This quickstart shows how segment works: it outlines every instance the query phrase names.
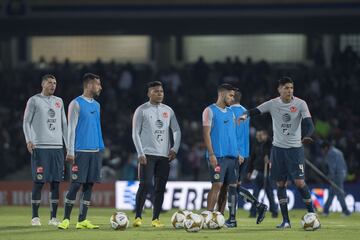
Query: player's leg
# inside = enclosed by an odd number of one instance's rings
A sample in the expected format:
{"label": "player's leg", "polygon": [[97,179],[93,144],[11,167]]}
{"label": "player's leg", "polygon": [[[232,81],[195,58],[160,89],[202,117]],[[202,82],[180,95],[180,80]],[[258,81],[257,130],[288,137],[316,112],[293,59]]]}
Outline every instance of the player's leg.
{"label": "player's leg", "polygon": [[41,191],[45,182],[44,173],[46,169],[44,165],[47,156],[46,156],[42,150],[43,149],[34,149],[31,158],[32,175],[33,185],[31,198],[32,212],[32,217],[31,224],[34,226],[41,226],[41,224],[38,211],[40,205],[41,199]]}
{"label": "player's leg", "polygon": [[288,212],[288,204],[287,206],[288,201],[286,185],[287,177],[288,175],[286,153],[286,149],[273,146],[271,150],[271,165],[270,174],[272,179],[276,181],[277,191],[277,195],[283,220],[281,224],[276,227],[278,228],[291,228],[289,215]]}
{"label": "player's leg", "polygon": [[71,180],[72,180],[67,194],[65,198],[64,205],[64,218],[63,220],[58,226],[59,229],[67,229],[69,226],[69,222],[74,203],[76,199],[76,195],[82,184],[84,184],[87,180],[87,175],[89,167],[89,153],[85,152],[76,152],[75,155],[75,159],[74,163],[71,168]]}
{"label": "player's leg", "polygon": [[76,225],[76,229],[97,229],[100,227],[92,224],[87,218],[88,209],[91,204],[91,198],[92,190],[94,183],[101,181],[100,175],[102,164],[102,158],[100,152],[93,152],[91,153],[85,153],[88,159],[88,170],[86,176],[86,180],[83,184],[82,193],[80,199],[78,222]]}
{"label": "player's leg", "polygon": [[52,180],[50,183],[50,219],[48,223],[49,225],[53,225],[56,226],[60,223],[58,219],[56,218],[57,214],[58,205],[59,199],[59,185],[63,178],[63,168],[64,156],[63,149],[53,149],[55,150],[51,151],[52,156],[51,161],[51,170]]}
{"label": "player's leg", "polygon": [[227,183],[223,183],[222,188],[221,186],[220,192],[218,197],[217,208],[218,208],[217,210],[224,215],[224,214],[226,203],[228,193],[228,189],[229,187]]}
{"label": "player's leg", "polygon": [[51,182],[50,185],[50,216],[49,225],[53,225],[57,226],[59,223],[60,222],[56,219],[58,206],[59,198],[59,182]]}
{"label": "player's leg", "polygon": [[228,158],[224,160],[226,161],[224,165],[226,168],[226,170],[224,182],[228,183],[229,187],[228,188],[228,198],[229,218],[225,223],[227,227],[237,227],[236,216],[238,198],[237,187],[237,183],[239,178],[238,173],[239,175],[239,164],[237,159],[228,159]]}
{"label": "player's leg", "polygon": [[155,180],[154,203],[152,222],[153,227],[160,227],[164,225],[159,223],[159,217],[161,210],[164,198],[164,194],[166,189],[166,184],[168,179],[170,168],[170,166],[168,158],[164,157],[157,157],[155,161],[156,161],[154,171]]}
{"label": "player's leg", "polygon": [[223,166],[224,162],[222,157],[216,160],[218,160],[218,166],[214,169],[209,163],[210,177],[212,184],[211,188],[208,194],[207,201],[207,210],[212,211],[214,211],[215,206],[218,200],[219,194],[224,181],[225,172],[225,168]]}
{"label": "player's leg", "polygon": [[141,225],[141,221],[142,213],[146,198],[147,194],[150,190],[148,189],[153,188],[154,165],[154,162],[150,155],[146,156],[147,160],[147,164],[146,165],[138,164],[138,171],[139,187],[136,194],[135,209],[135,220],[133,225],[137,227]]}
{"label": "player's leg", "polygon": [[291,148],[287,150],[287,159],[289,159],[288,164],[288,170],[289,174],[294,180],[294,182],[306,206],[308,212],[314,212],[313,204],[312,203],[311,194],[309,189],[305,182],[305,169],[304,154],[304,150],[303,146],[298,148]]}

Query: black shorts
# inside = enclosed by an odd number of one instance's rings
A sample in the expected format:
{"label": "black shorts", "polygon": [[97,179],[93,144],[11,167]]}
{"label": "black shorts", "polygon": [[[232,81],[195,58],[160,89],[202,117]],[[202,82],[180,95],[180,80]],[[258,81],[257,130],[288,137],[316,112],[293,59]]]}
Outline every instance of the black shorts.
{"label": "black shorts", "polygon": [[102,160],[101,153],[99,152],[76,152],[75,155],[75,161],[71,169],[71,178],[73,182],[84,183],[91,183],[100,182],[101,178],[100,174],[102,165]]}
{"label": "black shorts", "polygon": [[146,165],[139,164],[138,167],[138,175],[139,181],[148,184],[152,184],[154,179],[155,181],[157,177],[158,178],[164,181],[167,181],[168,179],[170,167],[170,163],[168,158],[166,157],[150,155],[146,155],[147,163]]}
{"label": "black shorts", "polygon": [[44,149],[34,148],[31,157],[32,179],[35,182],[45,183],[46,182],[59,182],[63,180],[64,160],[64,154],[63,149]]}
{"label": "black shorts", "polygon": [[238,172],[239,164],[238,159],[234,158],[223,157],[221,158],[217,158],[218,163],[218,167],[220,167],[220,172],[216,172],[214,168],[209,164],[210,175],[210,179],[212,183],[217,182],[228,184],[233,184],[237,183],[238,177]]}
{"label": "black shorts", "polygon": [[271,167],[270,174],[272,179],[276,181],[282,181],[298,179],[304,179],[305,177],[304,151],[303,147],[293,148],[282,148],[273,146],[271,150]]}

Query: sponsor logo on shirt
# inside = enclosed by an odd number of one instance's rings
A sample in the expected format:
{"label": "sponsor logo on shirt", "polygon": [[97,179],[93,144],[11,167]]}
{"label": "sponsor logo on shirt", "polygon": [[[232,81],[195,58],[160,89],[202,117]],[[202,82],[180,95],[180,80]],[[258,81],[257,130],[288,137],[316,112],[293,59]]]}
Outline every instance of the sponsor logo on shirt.
{"label": "sponsor logo on shirt", "polygon": [[282,115],[282,119],[284,122],[288,122],[292,119],[291,118],[290,114],[286,113]]}
{"label": "sponsor logo on shirt", "polygon": [[155,123],[155,124],[158,128],[162,128],[164,124],[163,121],[159,120],[158,119]]}
{"label": "sponsor logo on shirt", "polygon": [[163,114],[163,118],[168,118],[169,116],[168,112],[163,112],[162,116]]}
{"label": "sponsor logo on shirt", "polygon": [[50,118],[54,118],[55,116],[55,111],[54,110],[50,108],[48,111],[48,114]]}

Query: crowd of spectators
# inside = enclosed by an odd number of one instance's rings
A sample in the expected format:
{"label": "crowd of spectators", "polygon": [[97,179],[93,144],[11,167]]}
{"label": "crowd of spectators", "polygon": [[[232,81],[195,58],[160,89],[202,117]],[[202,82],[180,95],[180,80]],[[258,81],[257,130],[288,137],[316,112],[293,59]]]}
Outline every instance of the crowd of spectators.
{"label": "crowd of spectators", "polygon": [[[103,175],[109,181],[120,179],[132,180],[136,179],[137,156],[131,138],[131,125],[132,115],[137,106],[147,101],[146,90],[146,82],[159,79],[165,86],[165,102],[174,109],[182,130],[182,143],[176,160],[172,164],[170,180],[207,180],[207,164],[204,158],[204,146],[202,142],[202,126],[201,119],[203,109],[216,100],[216,87],[223,82],[231,83],[240,88],[243,94],[242,105],[248,108],[254,107],[266,100],[277,96],[277,79],[283,75],[290,75],[295,80],[295,95],[307,101],[313,118],[316,130],[314,137],[316,141],[306,151],[307,158],[323,170],[324,164],[320,149],[321,139],[328,139],[344,152],[349,169],[348,181],[358,181],[360,176],[360,140],[359,115],[360,71],[359,56],[350,48],[334,54],[330,68],[324,65],[321,60],[312,64],[290,63],[271,63],[264,61],[254,62],[250,57],[243,61],[236,57],[233,59],[229,57],[223,62],[208,63],[204,58],[200,57],[197,62],[167,69],[155,71],[150,65],[129,63],[121,64],[114,62],[104,63],[100,59],[91,64],[73,63],[69,61],[59,62],[54,59],[48,62],[44,60],[14,69],[0,69],[0,76],[2,91],[0,96],[0,178],[13,173],[22,168],[30,168],[30,158],[26,150],[22,127],[23,112],[28,98],[41,91],[40,81],[42,75],[49,73],[56,75],[58,85],[55,94],[62,97],[66,106],[74,98],[82,93],[81,76],[87,72],[92,72],[101,76],[103,90],[99,100],[102,106],[102,125],[105,144]],[[252,138],[256,128],[271,127],[271,119],[266,115],[252,120]],[[308,174],[308,182],[317,182],[321,180],[314,174]]]}

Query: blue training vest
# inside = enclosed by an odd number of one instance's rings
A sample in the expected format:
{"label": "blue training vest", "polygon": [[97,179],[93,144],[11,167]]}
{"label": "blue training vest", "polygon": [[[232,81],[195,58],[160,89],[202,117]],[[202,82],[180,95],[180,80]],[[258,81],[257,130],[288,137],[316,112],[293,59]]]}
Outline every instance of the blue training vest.
{"label": "blue training vest", "polygon": [[242,116],[246,110],[247,109],[240,105],[234,105],[230,107],[234,113],[235,115],[237,127],[236,128],[236,134],[237,138],[238,148],[239,151],[241,156],[245,158],[249,157],[249,152],[250,124],[250,120],[248,117],[245,121],[243,120],[239,120],[240,116]]}
{"label": "blue training vest", "polygon": [[239,156],[239,152],[237,148],[236,129],[235,124],[234,113],[230,108],[226,107],[226,112],[222,112],[214,103],[208,107],[212,110],[213,115],[211,128],[210,135],[213,149],[214,153],[217,158],[224,157],[232,157],[236,158]]}
{"label": "blue training vest", "polygon": [[80,111],[78,121],[75,132],[75,151],[82,150],[94,150],[98,149],[100,150],[104,149],[104,146],[100,122],[100,105],[95,99],[92,103],[87,101],[80,96],[75,99],[78,103],[80,107]]}

